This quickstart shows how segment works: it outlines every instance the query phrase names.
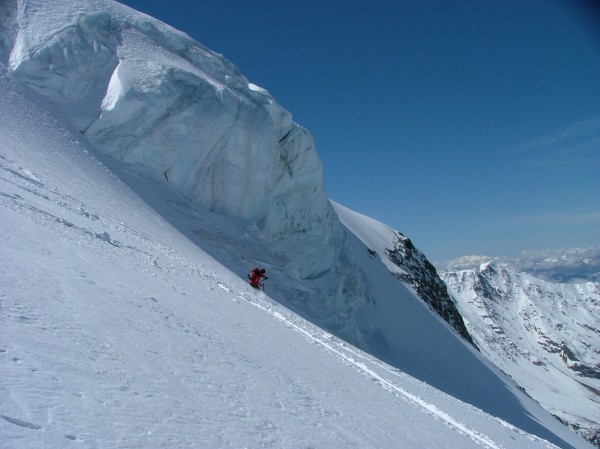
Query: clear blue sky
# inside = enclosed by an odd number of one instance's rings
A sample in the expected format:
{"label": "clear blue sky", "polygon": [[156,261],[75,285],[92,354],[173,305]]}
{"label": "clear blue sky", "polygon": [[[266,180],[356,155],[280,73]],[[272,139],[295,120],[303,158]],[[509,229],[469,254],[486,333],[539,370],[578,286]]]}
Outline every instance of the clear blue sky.
{"label": "clear blue sky", "polygon": [[409,237],[434,262],[469,254],[507,256],[531,249],[553,249],[600,244],[600,11],[592,0],[426,0],[369,1],[347,0],[189,0],[127,0],[122,2],[172,25],[233,62],[250,81],[267,89],[313,135],[324,166],[325,185],[331,199],[387,224]]}

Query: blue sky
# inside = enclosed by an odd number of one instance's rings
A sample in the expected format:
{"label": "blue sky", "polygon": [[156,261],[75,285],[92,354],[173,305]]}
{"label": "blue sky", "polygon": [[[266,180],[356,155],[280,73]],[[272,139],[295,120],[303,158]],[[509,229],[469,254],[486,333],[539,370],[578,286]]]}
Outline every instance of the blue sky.
{"label": "blue sky", "polygon": [[183,31],[233,62],[250,81],[265,88],[313,135],[324,166],[325,187],[333,200],[381,221],[404,233],[434,262],[469,254],[508,256],[535,249],[556,249],[600,244],[600,11],[592,1],[576,0],[463,0],[391,1],[324,0],[198,1],[129,0],[121,2],[151,15]]}

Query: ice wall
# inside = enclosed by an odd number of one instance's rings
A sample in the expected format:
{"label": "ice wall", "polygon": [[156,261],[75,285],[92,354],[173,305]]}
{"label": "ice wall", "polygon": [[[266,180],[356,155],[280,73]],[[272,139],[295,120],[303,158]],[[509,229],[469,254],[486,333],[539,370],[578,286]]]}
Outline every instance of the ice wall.
{"label": "ice wall", "polygon": [[186,35],[152,18],[111,1],[49,2],[42,0],[16,2],[16,29],[8,65],[14,76],[57,109],[103,153],[121,162],[131,171],[160,183],[167,183],[192,202],[210,210],[251,220],[261,230],[266,240],[283,258],[286,272],[300,280],[322,279],[318,289],[331,302],[328,314],[364,301],[360,282],[352,265],[351,249],[323,187],[321,163],[312,138],[267,91],[251,83],[225,58],[207,49]]}

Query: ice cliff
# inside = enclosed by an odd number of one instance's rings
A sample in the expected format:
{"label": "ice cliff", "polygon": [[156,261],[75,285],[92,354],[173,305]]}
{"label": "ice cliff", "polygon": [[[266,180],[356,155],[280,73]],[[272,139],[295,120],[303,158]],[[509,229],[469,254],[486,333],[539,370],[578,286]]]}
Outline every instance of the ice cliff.
{"label": "ice cliff", "polygon": [[301,281],[319,278],[319,291],[333,300],[325,313],[331,315],[366,300],[352,263],[352,254],[336,215],[323,188],[321,163],[311,136],[267,91],[251,83],[224,57],[207,49],[188,36],[154,19],[112,1],[98,0],[86,2],[52,2],[52,8],[44,7],[45,2],[27,1],[12,2],[12,7],[5,10],[2,54],[14,76],[64,114],[68,121],[104,154],[118,161],[130,171],[158,183],[168,184],[192,203],[212,211],[249,220],[259,229],[261,238],[277,252],[282,270]]}

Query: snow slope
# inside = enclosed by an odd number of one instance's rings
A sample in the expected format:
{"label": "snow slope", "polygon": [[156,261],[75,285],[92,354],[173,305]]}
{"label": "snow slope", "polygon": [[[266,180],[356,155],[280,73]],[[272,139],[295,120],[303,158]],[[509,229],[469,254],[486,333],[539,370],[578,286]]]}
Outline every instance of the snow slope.
{"label": "snow slope", "polygon": [[[245,282],[198,248],[119,180],[96,156],[87,143],[23,96],[4,74],[0,81],[2,104],[0,110],[1,216],[1,260],[0,433],[3,448],[113,448],[205,447],[209,448],[278,447],[377,448],[381,447],[440,448],[549,448],[554,446],[438,391],[331,336],[246,286]],[[216,220],[220,217],[198,210]]]}
{"label": "snow slope", "polygon": [[600,337],[600,284],[591,282],[578,284],[560,284],[547,282],[517,270],[509,265],[488,262],[477,269],[443,273],[442,275],[457,303],[471,333],[484,354],[500,368],[509,374],[550,412],[577,430],[589,440],[600,445]]}
{"label": "snow slope", "polygon": [[[546,414],[540,411],[540,407],[519,391],[514,383],[508,379],[477,352],[457,338],[456,331],[438,317],[430,313],[422,313],[426,308],[424,304],[416,299],[417,295],[401,295],[397,278],[389,273],[397,273],[399,269],[385,254],[387,249],[392,248],[398,233],[386,225],[335,203],[335,208],[341,220],[352,234],[356,252],[361,267],[366,274],[369,288],[379,305],[366,311],[372,323],[377,323],[372,331],[374,338],[386,342],[381,345],[370,343],[374,354],[381,359],[450,394],[477,406],[497,416],[503,416],[512,423],[536,433],[536,425],[530,422],[530,417],[534,416],[553,429],[556,424],[542,417]],[[515,395],[511,400],[506,394],[507,390]],[[518,409],[527,410],[524,415]],[[437,326],[431,321],[439,321]]]}
{"label": "snow slope", "polygon": [[[1,79],[0,140],[2,152],[2,255],[3,359],[2,430],[16,445],[31,438],[33,447],[42,447],[46,439],[85,440],[90,447],[126,447],[194,444],[203,437],[207,447],[307,447],[389,447],[392,440],[406,447],[469,447],[527,447],[535,440],[477,410],[407,376],[405,372],[521,428],[565,447],[590,447],[558,423],[462,341],[380,262],[371,258],[364,241],[381,230],[354,213],[339,214],[346,225],[365,223],[366,235],[345,230],[323,193],[317,156],[307,133],[295,124],[282,135],[282,112],[265,91],[245,81],[226,60],[163,24],[109,1],[73,2],[11,1],[0,4],[3,72]],[[248,152],[260,158],[263,150],[274,165],[259,204],[248,205],[235,191],[219,191],[220,179],[251,180],[256,173],[245,158]],[[266,265],[272,278],[267,283],[268,298],[249,294],[243,279],[252,264]],[[288,309],[362,346],[389,364],[384,364],[312,326]],[[211,202],[191,185],[213,178]],[[190,132],[204,145],[192,150],[177,143]],[[198,110],[207,98],[214,109]]]}

